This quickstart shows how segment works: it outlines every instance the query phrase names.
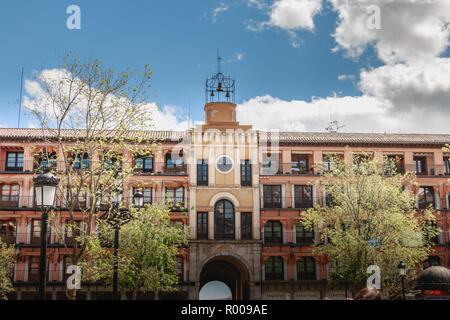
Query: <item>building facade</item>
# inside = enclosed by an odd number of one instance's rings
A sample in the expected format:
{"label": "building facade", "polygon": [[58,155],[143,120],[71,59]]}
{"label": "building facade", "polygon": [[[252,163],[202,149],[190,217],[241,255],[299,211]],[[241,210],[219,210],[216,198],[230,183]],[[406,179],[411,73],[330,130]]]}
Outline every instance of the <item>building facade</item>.
{"label": "building facade", "polygon": [[[189,247],[180,250],[178,291],[174,293],[160,293],[156,299],[198,299],[201,288],[210,281],[222,281],[231,289],[233,299],[321,299],[326,296],[332,299],[345,299],[345,287],[331,288],[326,284],[333,267],[328,260],[312,255],[312,244],[318,233],[305,230],[297,223],[306,209],[326,202],[326,194],[312,183],[320,179],[322,170],[330,169],[329,154],[337,154],[345,161],[353,161],[353,156],[359,152],[368,152],[378,159],[388,156],[397,157],[403,171],[416,171],[419,186],[411,189],[417,194],[417,206],[419,210],[433,204],[442,233],[436,238],[433,256],[423,265],[442,265],[450,268],[449,210],[450,194],[450,153],[445,153],[441,148],[450,142],[450,135],[400,134],[374,134],[279,132],[262,132],[241,124],[236,120],[236,105],[228,101],[208,101],[204,107],[205,123],[185,132],[167,131],[148,131],[148,138],[162,142],[156,146],[152,157],[142,160],[143,170],[125,182],[124,197],[132,194],[138,180],[148,181],[148,186],[143,189],[145,202],[162,202],[170,195],[187,208],[186,216],[181,210],[172,212],[172,220],[184,223],[189,229]],[[36,173],[36,166],[42,160],[35,157],[32,150],[40,146],[41,129],[12,129],[0,129],[0,235],[5,242],[16,244],[20,251],[13,277],[15,292],[11,295],[11,299],[36,299],[38,287],[40,240],[40,211],[36,208],[32,180]],[[67,251],[52,231],[48,239],[48,256],[47,285],[48,296],[53,299],[65,299]],[[85,283],[77,294],[80,299],[110,299],[110,289],[94,283]],[[61,208],[57,213],[57,221],[63,225],[69,217]],[[132,164],[138,160],[124,150],[124,159]],[[62,158],[56,144],[49,147],[57,159]],[[138,297],[152,299],[156,296],[152,293]],[[129,293],[123,291],[122,299],[130,298]],[[72,236],[68,229],[64,237]],[[350,286],[348,295],[355,289]],[[75,132],[67,132],[68,137]]]}

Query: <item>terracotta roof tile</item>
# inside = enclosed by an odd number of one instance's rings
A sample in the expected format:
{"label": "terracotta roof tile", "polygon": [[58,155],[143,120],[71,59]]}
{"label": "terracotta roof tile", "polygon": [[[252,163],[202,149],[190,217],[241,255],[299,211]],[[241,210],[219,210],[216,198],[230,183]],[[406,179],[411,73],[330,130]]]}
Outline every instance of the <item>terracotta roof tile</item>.
{"label": "terracotta roof tile", "polygon": [[[373,133],[339,133],[317,132],[279,132],[279,135],[270,132],[258,131],[259,139],[265,141],[269,136],[272,139],[279,139],[279,143],[284,144],[336,144],[343,145],[347,144],[358,145],[374,144],[393,145],[437,145],[442,146],[446,144],[450,144],[450,134],[395,134]],[[131,137],[141,137],[147,140],[162,140],[170,142],[178,142],[188,135],[188,131],[173,131],[150,130],[148,131],[129,131]],[[39,140],[43,134],[43,129],[19,128],[0,128],[0,139],[19,140]],[[62,136],[67,138],[81,136],[82,130],[62,130]],[[55,135],[55,130],[44,130],[47,136]]]}

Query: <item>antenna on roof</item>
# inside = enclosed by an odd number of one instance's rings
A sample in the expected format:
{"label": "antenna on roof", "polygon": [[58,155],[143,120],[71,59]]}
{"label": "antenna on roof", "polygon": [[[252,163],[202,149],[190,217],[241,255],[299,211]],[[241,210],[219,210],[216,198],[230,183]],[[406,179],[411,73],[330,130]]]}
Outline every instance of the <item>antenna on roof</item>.
{"label": "antenna on roof", "polygon": [[345,127],[345,125],[339,126],[337,120],[332,120],[332,114],[330,110],[330,119],[329,126],[325,128],[325,130],[331,133],[334,133],[338,132],[339,129]]}
{"label": "antenna on roof", "polygon": [[22,97],[23,81],[23,75],[24,69],[22,66],[21,79],[21,86],[20,91],[19,106],[18,123],[17,128],[20,128],[20,121],[21,111]]}

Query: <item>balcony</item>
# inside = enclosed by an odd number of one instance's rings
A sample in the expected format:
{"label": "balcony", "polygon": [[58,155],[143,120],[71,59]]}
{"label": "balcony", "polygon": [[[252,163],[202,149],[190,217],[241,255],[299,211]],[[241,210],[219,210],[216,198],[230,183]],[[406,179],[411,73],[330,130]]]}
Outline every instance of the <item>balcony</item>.
{"label": "balcony", "polygon": [[269,163],[260,163],[260,175],[303,175],[307,176],[316,174],[313,168],[309,167],[310,166],[305,166],[300,163],[280,163],[273,161]]}

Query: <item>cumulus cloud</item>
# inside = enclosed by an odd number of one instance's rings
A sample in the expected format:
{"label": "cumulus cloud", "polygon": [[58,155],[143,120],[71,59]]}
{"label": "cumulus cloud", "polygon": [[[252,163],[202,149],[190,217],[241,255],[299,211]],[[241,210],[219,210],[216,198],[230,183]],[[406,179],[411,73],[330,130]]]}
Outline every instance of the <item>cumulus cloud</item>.
{"label": "cumulus cloud", "polygon": [[357,97],[331,97],[314,99],[310,102],[299,100],[293,100],[289,101],[276,98],[269,95],[254,97],[237,106],[237,116],[241,124],[252,124],[256,129],[265,130],[300,131],[324,132],[329,123],[331,113],[334,120],[338,120],[340,125],[346,126],[339,131],[348,132],[368,132],[413,133],[417,132],[424,133],[450,133],[449,122],[449,117],[442,113],[436,111],[430,112],[425,109],[417,113],[409,113],[405,115],[396,115],[392,111],[396,108],[388,101],[383,101],[371,96],[365,95]]}
{"label": "cumulus cloud", "polygon": [[286,30],[305,29],[314,30],[314,24],[313,19],[316,14],[319,13],[322,7],[322,0],[276,0],[271,8],[270,19],[267,23],[268,25],[278,27]]}
{"label": "cumulus cloud", "polygon": [[396,113],[405,113],[426,111],[427,112],[440,112],[444,118],[449,119],[450,99],[450,58],[436,58],[430,61],[405,64],[395,64],[387,65],[371,70],[363,70],[361,73],[361,80],[359,84],[360,89],[364,94],[376,97],[381,100],[389,101],[395,108],[392,110]]}
{"label": "cumulus cloud", "polygon": [[373,69],[361,71],[361,78],[358,85],[363,94],[358,96],[315,98],[310,102],[299,100],[288,101],[276,98],[269,95],[255,97],[244,102],[238,106],[238,117],[241,123],[249,123],[260,129],[278,129],[286,131],[324,131],[332,113],[334,119],[346,125],[344,131],[353,132],[395,132],[450,133],[450,76],[450,58],[437,58],[429,62],[405,64],[392,64]]}
{"label": "cumulus cloud", "polygon": [[[320,12],[322,8],[322,0],[277,0],[270,6],[268,6],[259,1],[258,9],[266,11],[269,17],[268,21],[259,22],[252,19],[246,20],[246,30],[257,32],[260,32],[267,28],[278,28],[287,31],[292,46],[296,48],[300,46],[300,42],[296,33],[297,31],[302,29],[312,31],[314,30],[314,16]],[[257,3],[254,1],[249,1],[252,3]]]}
{"label": "cumulus cloud", "polygon": [[[35,76],[39,79],[45,79],[45,83],[49,84],[49,90],[55,93],[50,96],[44,89],[39,81],[26,79],[24,87],[25,89],[25,95],[23,101],[23,106],[29,110],[47,111],[47,116],[50,117],[49,120],[53,120],[61,110],[52,107],[53,102],[52,97],[63,98],[68,96],[69,92],[76,93],[77,81],[72,84],[72,89],[70,89],[67,81],[71,76],[65,69],[45,69]],[[157,130],[186,130],[188,127],[188,122],[181,109],[175,106],[165,105],[160,108],[156,103],[148,103],[143,107],[147,109],[151,117],[151,126]],[[86,102],[82,94],[74,101],[74,105],[71,111],[75,120],[79,114],[85,112]],[[128,101],[121,101],[124,99],[113,96],[109,96],[104,106],[112,105],[120,101],[124,104],[131,103]],[[37,125],[32,122],[28,122],[28,127],[34,127]]]}
{"label": "cumulus cloud", "polygon": [[[336,29],[333,35],[337,44],[335,50],[342,49],[349,57],[358,58],[369,45],[374,45],[380,59],[386,63],[409,62],[431,59],[442,54],[449,44],[450,26],[450,1],[446,0],[421,1],[415,0],[328,0],[332,5],[332,9],[338,13],[338,21]],[[379,29],[372,24],[377,17],[375,11],[379,11]]]}

